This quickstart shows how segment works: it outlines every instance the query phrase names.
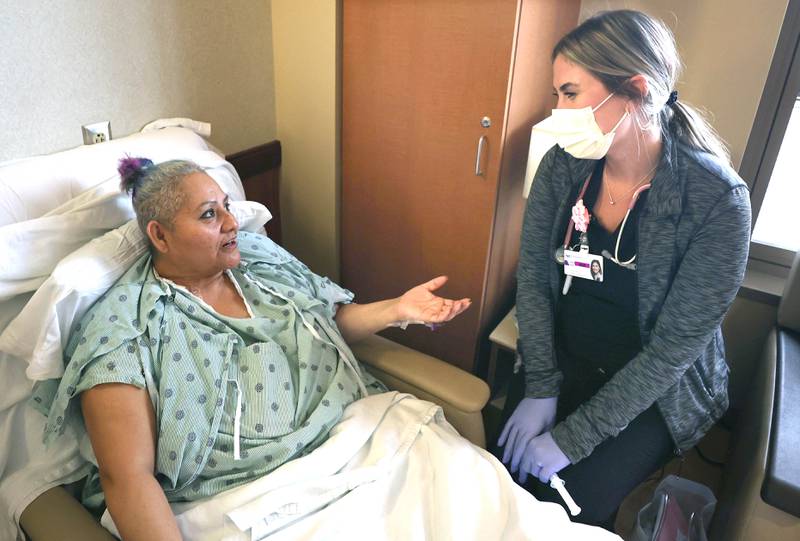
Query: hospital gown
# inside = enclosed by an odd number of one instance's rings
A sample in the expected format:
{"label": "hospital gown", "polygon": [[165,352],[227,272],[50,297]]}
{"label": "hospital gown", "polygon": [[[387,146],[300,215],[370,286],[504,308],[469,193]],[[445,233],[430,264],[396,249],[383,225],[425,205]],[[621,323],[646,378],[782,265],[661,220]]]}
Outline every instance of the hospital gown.
{"label": "hospital gown", "polygon": [[[223,316],[183,288],[157,276],[149,255],[143,257],[94,305],[78,325],[67,349],[68,365],[55,393],[52,385],[40,386],[34,396],[35,406],[48,413],[45,441],[58,436],[69,423],[83,431],[78,395],[96,385],[115,382],[147,389],[156,413],[157,438],[156,475],[169,501],[189,501],[215,494],[263,476],[289,460],[309,453],[324,441],[347,405],[369,392],[382,392],[384,388],[360,368],[333,321],[337,304],[350,302],[353,294],[320,277],[266,237],[240,231],[238,239],[243,262],[229,273],[254,317],[240,319]],[[96,466],[85,485],[83,500],[88,507],[99,510],[104,502]]]}

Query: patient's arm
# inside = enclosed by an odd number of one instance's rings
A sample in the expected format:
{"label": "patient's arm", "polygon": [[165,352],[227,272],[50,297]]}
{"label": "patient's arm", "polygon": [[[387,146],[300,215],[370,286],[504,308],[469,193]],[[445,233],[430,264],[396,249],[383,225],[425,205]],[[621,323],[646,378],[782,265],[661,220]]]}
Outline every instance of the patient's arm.
{"label": "patient's arm", "polygon": [[470,299],[453,300],[440,297],[432,293],[447,282],[446,276],[440,276],[409,290],[400,297],[367,304],[348,304],[340,306],[335,317],[337,325],[347,343],[354,343],[395,323],[406,321],[439,324],[449,321],[468,308],[471,303]]}
{"label": "patient's arm", "polygon": [[81,403],[86,426],[98,464],[101,483],[112,518],[124,540],[180,540],[181,536],[175,520],[162,489],[153,475],[156,446],[155,418],[151,402],[146,390],[124,384],[111,383],[97,386],[81,394]]}

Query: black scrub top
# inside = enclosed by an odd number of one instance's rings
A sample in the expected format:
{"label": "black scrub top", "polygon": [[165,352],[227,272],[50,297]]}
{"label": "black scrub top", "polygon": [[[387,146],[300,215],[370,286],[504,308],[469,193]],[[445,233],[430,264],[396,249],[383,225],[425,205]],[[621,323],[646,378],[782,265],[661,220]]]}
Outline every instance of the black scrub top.
{"label": "black scrub top", "polygon": [[[592,380],[588,393],[592,394],[641,350],[637,312],[638,302],[637,274],[635,270],[618,265],[608,258],[603,259],[603,282],[574,277],[567,295],[560,295],[556,309],[555,342],[559,365],[564,374],[564,384],[569,386],[573,379]],[[600,193],[604,160],[600,160],[596,166],[584,197],[584,204],[592,216],[587,232],[590,253],[600,255],[604,249],[613,256],[620,225],[614,232],[608,232],[594,216],[593,209],[598,197],[607,196]],[[644,190],[640,195],[626,222],[620,244],[619,261],[626,261],[637,253],[639,216],[645,205],[648,191]],[[579,232],[574,230],[570,246],[579,246]],[[571,201],[576,201],[583,182],[572,196]],[[568,205],[566,212],[571,216],[572,205]],[[561,287],[564,282],[562,266]]]}

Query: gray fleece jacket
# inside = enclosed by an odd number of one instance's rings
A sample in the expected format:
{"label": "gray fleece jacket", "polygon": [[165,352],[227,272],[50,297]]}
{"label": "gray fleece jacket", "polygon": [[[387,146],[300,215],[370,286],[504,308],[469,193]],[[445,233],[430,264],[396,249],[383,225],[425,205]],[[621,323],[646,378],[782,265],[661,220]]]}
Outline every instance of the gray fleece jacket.
{"label": "gray fleece jacket", "polygon": [[[720,325],[742,282],[748,254],[751,219],[748,187],[731,168],[710,155],[684,145],[665,142],[662,159],[654,177],[638,224],[638,319],[643,349],[621,369],[591,398],[551,431],[555,441],[573,464],[589,455],[598,444],[617,434],[655,402],[664,418],[679,452],[692,447],[721,416],[728,407],[728,374]],[[518,346],[526,371],[526,397],[550,397],[558,395],[562,376],[557,367],[554,344],[554,309],[560,298],[559,279],[562,268],[554,259],[554,252],[563,241],[567,225],[565,210],[576,202],[572,198],[595,164],[592,160],[577,160],[556,146],[546,155],[536,174],[524,218],[518,274],[517,311],[520,333]]]}

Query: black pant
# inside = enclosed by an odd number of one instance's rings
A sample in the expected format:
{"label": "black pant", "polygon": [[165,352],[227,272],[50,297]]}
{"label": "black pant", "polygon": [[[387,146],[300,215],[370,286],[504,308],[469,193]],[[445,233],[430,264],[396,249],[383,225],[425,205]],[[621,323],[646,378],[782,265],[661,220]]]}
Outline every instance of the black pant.
{"label": "black pant", "polygon": [[[664,419],[654,404],[637,417],[617,436],[606,440],[596,447],[589,456],[575,464],[569,465],[558,473],[570,494],[583,511],[572,520],[588,524],[597,525],[612,530],[618,507],[628,493],[672,458],[674,445]],[[500,431],[524,395],[524,376],[521,372],[512,379]],[[536,478],[529,478],[523,486],[539,500],[558,503],[566,507],[557,492]],[[562,420],[576,408],[577,397],[572,394],[559,396],[557,422]],[[494,454],[502,460],[502,449],[497,447],[495,438],[492,442]],[[516,482],[519,476],[512,475]]]}

